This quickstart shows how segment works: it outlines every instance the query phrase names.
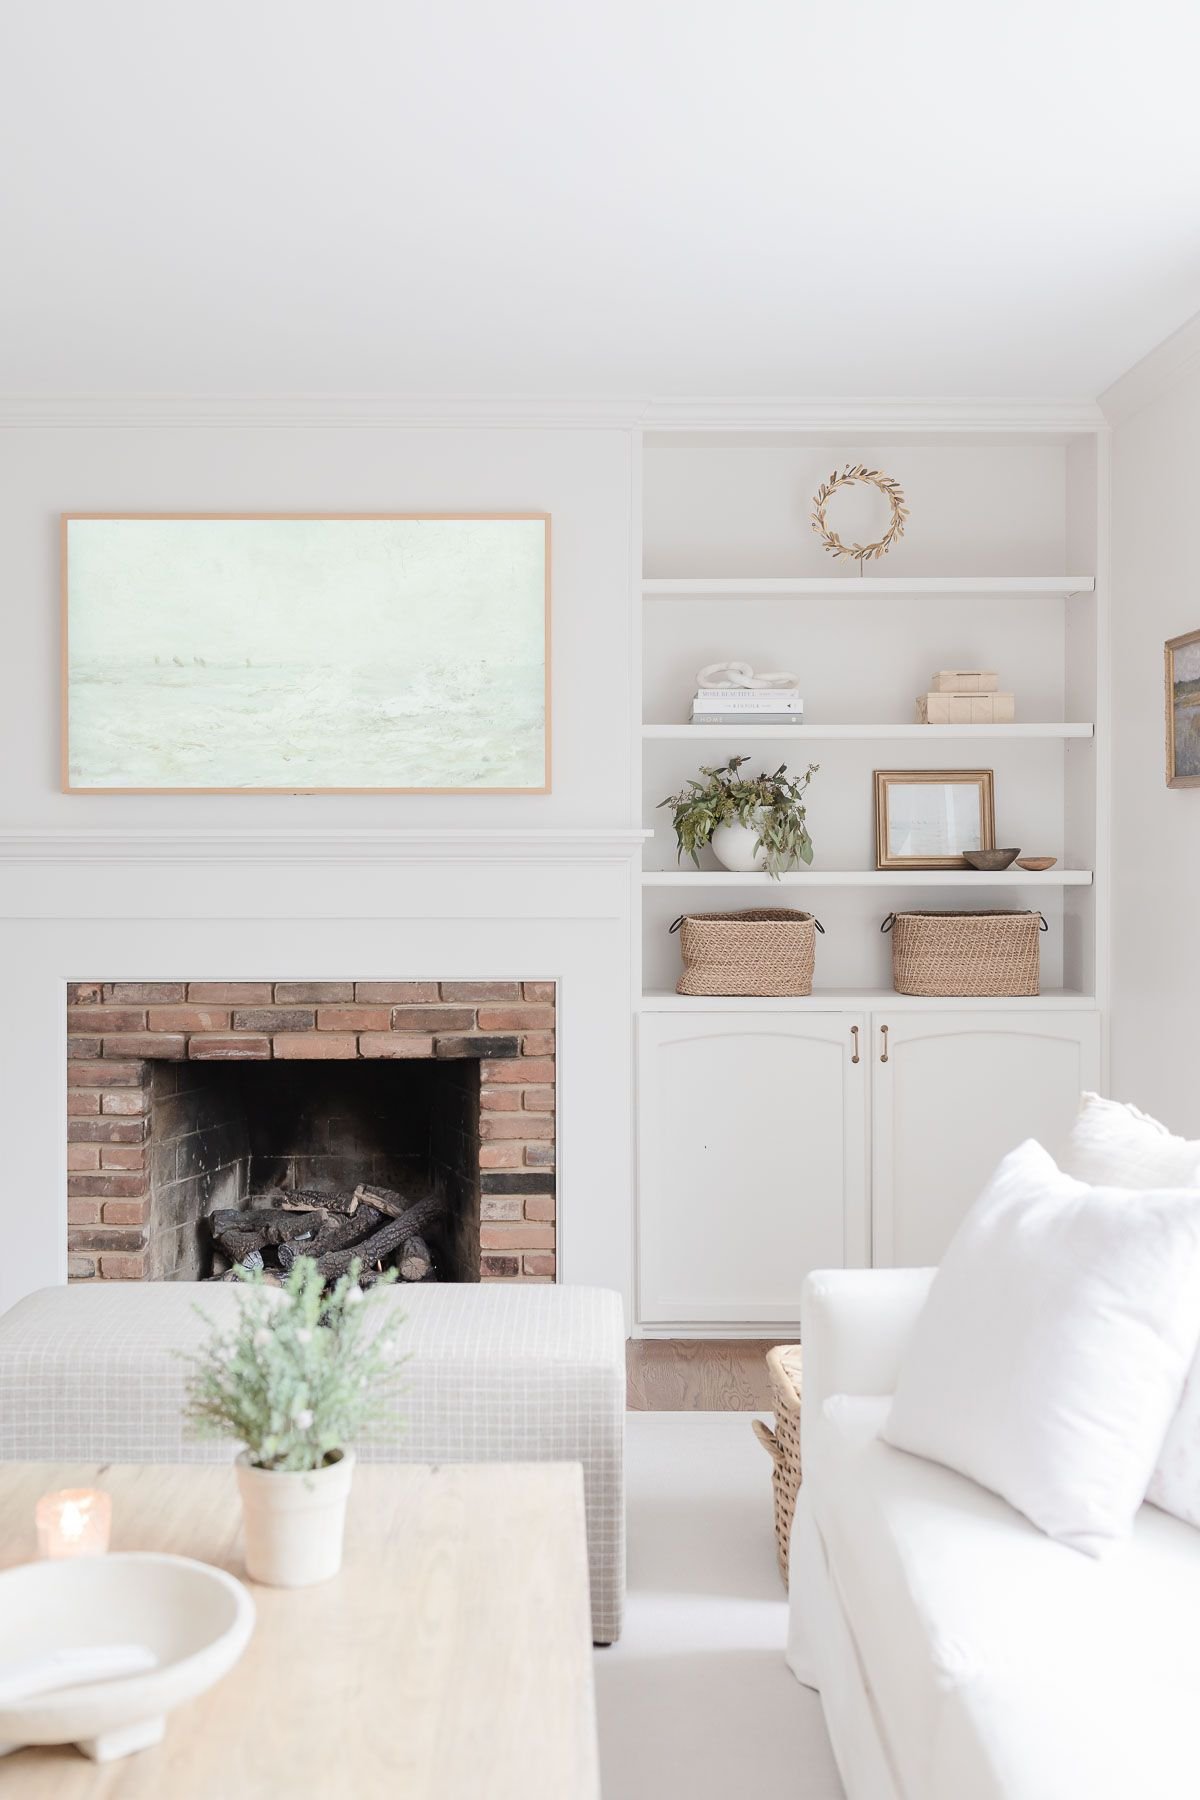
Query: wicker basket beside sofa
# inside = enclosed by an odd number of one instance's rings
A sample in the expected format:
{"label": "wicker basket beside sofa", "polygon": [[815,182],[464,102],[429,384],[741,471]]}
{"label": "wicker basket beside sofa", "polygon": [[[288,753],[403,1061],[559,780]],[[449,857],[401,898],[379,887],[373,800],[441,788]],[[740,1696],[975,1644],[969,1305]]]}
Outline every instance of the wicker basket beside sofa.
{"label": "wicker basket beside sofa", "polygon": [[824,929],[811,914],[794,909],[760,909],[680,916],[669,929],[680,932],[683,972],[677,983],[677,992],[687,995],[779,997],[811,995],[815,960],[815,935]]}
{"label": "wicker basket beside sofa", "polygon": [[800,1345],[782,1345],[769,1350],[766,1360],[776,1424],[773,1431],[759,1419],[751,1421],[755,1434],[771,1455],[773,1462],[772,1482],[777,1559],[784,1586],[788,1586],[790,1538],[797,1499],[801,1482],[801,1417],[802,1351]]}
{"label": "wicker basket beside sofa", "polygon": [[1040,912],[992,911],[960,912],[905,912],[888,914],[880,929],[892,933],[893,986],[897,993],[922,996],[1036,996],[1040,990],[1040,933],[1048,929]]}

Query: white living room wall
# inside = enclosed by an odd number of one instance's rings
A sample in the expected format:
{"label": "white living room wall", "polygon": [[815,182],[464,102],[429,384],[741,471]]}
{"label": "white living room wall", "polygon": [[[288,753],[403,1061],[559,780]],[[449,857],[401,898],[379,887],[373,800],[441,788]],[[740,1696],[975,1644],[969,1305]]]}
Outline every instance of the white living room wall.
{"label": "white living room wall", "polygon": [[[281,427],[255,423],[249,406],[244,423],[224,425],[70,425],[0,430],[0,592],[3,596],[5,703],[0,712],[0,829],[246,828],[591,826],[631,822],[631,612],[633,441],[629,430],[307,424]],[[67,796],[59,793],[59,515],[61,511],[548,511],[553,517],[553,792],[548,796]]]}
{"label": "white living room wall", "polygon": [[[631,983],[633,874],[640,845],[631,777],[636,677],[631,597],[638,483],[636,435],[625,423],[512,424],[373,417],[366,403],[341,410],[303,402],[272,407],[238,403],[185,422],[167,407],[72,406],[59,422],[21,420],[19,406],[0,416],[0,606],[3,610],[4,705],[0,709],[0,965],[8,985],[0,1019],[0,1127],[23,1146],[0,1192],[0,1311],[32,1288],[66,1278],[65,996],[70,979],[551,978],[559,984],[559,1278],[631,1291]],[[549,796],[65,795],[60,791],[59,512],[244,512],[549,512],[553,526],[553,788]]]}
{"label": "white living room wall", "polygon": [[1113,421],[1113,875],[1114,879],[1112,1093],[1148,1109],[1181,1133],[1200,1135],[1200,1057],[1196,1025],[1200,1013],[1200,958],[1195,943],[1200,890],[1200,789],[1167,789],[1164,776],[1164,640],[1200,627],[1200,542],[1192,526],[1200,473],[1200,333],[1195,325],[1125,376],[1103,399]]}

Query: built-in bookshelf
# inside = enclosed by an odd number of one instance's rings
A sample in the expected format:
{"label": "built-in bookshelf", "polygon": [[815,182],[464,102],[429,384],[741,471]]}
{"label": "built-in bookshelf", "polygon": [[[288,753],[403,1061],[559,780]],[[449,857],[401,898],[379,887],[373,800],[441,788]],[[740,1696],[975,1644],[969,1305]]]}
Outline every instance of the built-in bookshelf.
{"label": "built-in bookshelf", "polygon": [[[806,890],[825,928],[818,950],[817,986],[827,994],[890,994],[888,943],[879,924],[895,906],[1037,908],[1045,917],[1042,998],[1019,1006],[1103,1005],[1106,993],[1108,741],[1107,674],[1106,439],[1099,423],[1048,418],[1001,431],[988,421],[844,429],[832,410],[827,430],[809,414],[800,426],[649,429],[642,443],[642,555],[639,604],[643,707],[635,752],[648,839],[642,881],[642,990],[644,1005],[662,1005],[678,974],[678,947],[668,927],[681,910],[778,904],[804,907]],[[783,880],[725,872],[707,852],[701,869],[677,863],[669,813],[657,804],[703,765],[723,762],[741,750],[764,766],[819,764],[809,798],[815,864]],[[997,843],[1058,858],[1053,870],[988,876],[970,871],[880,872],[874,867],[873,770],[958,768],[994,770]],[[905,537],[869,571],[833,563],[810,528],[811,496],[829,471],[860,458],[898,478],[912,514]],[[690,701],[701,666],[730,658],[797,673],[805,701],[803,725],[690,725]],[[915,701],[936,668],[993,667],[1016,696],[1015,724],[931,727],[916,723]],[[879,501],[863,489],[864,510]]]}

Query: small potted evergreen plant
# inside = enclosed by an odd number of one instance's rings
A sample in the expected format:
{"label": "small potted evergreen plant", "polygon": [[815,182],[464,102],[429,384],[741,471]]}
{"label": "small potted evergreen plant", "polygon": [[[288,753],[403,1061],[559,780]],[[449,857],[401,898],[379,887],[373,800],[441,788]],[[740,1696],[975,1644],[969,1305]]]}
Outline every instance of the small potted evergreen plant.
{"label": "small potted evergreen plant", "polygon": [[702,780],[691,778],[680,792],[665,799],[660,806],[672,808],[679,858],[686,852],[699,868],[699,850],[710,844],[719,861],[729,870],[764,870],[772,878],[813,861],[813,846],[807,827],[804,797],[820,765],[810,765],[803,776],[790,775],[785,764],[772,773],[744,777],[740,771],[749,758],[735,755],[724,767],[701,767]]}
{"label": "small potted evergreen plant", "polygon": [[353,1443],[378,1430],[400,1371],[393,1316],[374,1334],[365,1329],[377,1294],[397,1278],[394,1269],[379,1277],[369,1295],[358,1284],[358,1261],[329,1291],[314,1259],[299,1257],[281,1289],[267,1285],[261,1273],[243,1275],[251,1292],[240,1296],[233,1325],[223,1328],[204,1314],[213,1336],[196,1354],[188,1356],[186,1415],[198,1436],[236,1438],[244,1447],[235,1462],[244,1515],[246,1568],[253,1579],[275,1586],[304,1586],[330,1578],[341,1566],[346,1505],[354,1467]]}

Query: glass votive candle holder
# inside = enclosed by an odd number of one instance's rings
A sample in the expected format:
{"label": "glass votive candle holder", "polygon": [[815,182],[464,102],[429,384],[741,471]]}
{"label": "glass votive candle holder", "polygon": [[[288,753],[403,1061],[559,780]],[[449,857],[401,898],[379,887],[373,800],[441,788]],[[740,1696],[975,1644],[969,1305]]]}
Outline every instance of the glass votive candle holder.
{"label": "glass votive candle holder", "polygon": [[111,1526],[111,1496],[102,1490],[59,1490],[44,1495],[36,1502],[35,1513],[39,1557],[55,1559],[106,1554],[109,1546]]}

